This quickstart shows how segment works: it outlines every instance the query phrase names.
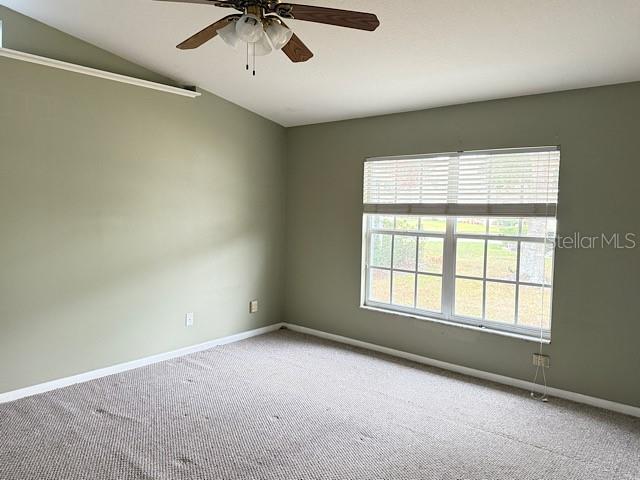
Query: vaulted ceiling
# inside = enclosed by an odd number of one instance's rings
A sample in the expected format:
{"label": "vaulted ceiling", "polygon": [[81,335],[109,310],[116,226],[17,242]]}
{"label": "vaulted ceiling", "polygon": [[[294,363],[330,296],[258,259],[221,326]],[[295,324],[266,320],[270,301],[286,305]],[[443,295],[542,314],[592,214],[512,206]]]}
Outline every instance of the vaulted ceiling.
{"label": "vaulted ceiling", "polygon": [[257,77],[253,77],[244,70],[246,51],[231,49],[218,38],[193,51],[178,51],[174,45],[231,12],[213,6],[134,0],[2,0],[6,6],[186,84],[198,86],[286,126],[292,126],[484,100],[640,80],[640,0],[302,0],[307,4],[377,13],[382,27],[371,33],[293,20],[287,22],[316,55],[307,63],[292,64],[280,51],[257,60]]}

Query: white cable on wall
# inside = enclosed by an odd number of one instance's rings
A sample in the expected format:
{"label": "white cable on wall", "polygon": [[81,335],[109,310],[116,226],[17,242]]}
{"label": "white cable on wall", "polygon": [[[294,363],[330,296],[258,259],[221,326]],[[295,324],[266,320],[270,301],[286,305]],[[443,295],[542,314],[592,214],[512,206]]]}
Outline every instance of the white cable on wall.
{"label": "white cable on wall", "polygon": [[[545,237],[543,245],[542,268],[542,287],[541,304],[539,349],[538,350],[539,355],[543,355],[544,342],[543,333],[543,326],[545,311],[545,290],[547,286],[546,277],[546,258],[549,228],[548,229],[549,219],[548,215],[545,218]],[[544,402],[548,402],[548,387],[545,370],[546,367],[540,366],[540,362],[538,360],[533,382],[536,386],[540,370],[542,368],[543,386],[543,391],[541,395],[531,391],[532,398]],[[549,194],[549,186],[550,180],[549,176],[550,158],[548,156],[547,175],[547,183],[546,204],[547,214],[548,214],[549,202],[548,204]]]}

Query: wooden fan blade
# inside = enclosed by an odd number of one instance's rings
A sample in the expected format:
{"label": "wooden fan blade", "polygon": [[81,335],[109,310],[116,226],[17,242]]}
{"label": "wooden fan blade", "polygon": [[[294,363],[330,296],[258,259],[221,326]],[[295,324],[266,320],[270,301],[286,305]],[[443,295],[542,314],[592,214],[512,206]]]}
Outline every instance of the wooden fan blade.
{"label": "wooden fan blade", "polygon": [[292,62],[296,63],[305,62],[311,59],[314,55],[308,48],[300,39],[295,33],[290,40],[282,49],[282,50]]}
{"label": "wooden fan blade", "polygon": [[[289,41],[282,49],[282,50],[292,62],[296,63],[305,62],[311,59],[314,55],[295,33],[294,33]],[[285,27],[289,28],[282,19],[277,20]]]}
{"label": "wooden fan blade", "polygon": [[217,36],[217,31],[220,29],[225,27],[230,22],[240,17],[240,15],[230,15],[206,27],[202,30],[187,39],[178,45],[177,48],[183,50],[195,49]]}
{"label": "wooden fan blade", "polygon": [[281,17],[326,24],[368,31],[375,31],[381,23],[375,14],[343,10],[321,7],[285,3],[283,4],[278,4],[274,7],[275,13]]}

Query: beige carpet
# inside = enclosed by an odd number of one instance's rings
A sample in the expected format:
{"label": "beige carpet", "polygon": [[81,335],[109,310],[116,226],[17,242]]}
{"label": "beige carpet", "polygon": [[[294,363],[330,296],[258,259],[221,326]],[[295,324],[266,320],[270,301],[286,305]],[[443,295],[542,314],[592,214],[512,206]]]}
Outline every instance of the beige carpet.
{"label": "beige carpet", "polygon": [[527,393],[285,331],[278,332],[0,406],[0,480],[58,479],[281,479],[359,479],[564,480],[631,480],[640,478],[640,420],[559,400],[544,404],[531,400]]}

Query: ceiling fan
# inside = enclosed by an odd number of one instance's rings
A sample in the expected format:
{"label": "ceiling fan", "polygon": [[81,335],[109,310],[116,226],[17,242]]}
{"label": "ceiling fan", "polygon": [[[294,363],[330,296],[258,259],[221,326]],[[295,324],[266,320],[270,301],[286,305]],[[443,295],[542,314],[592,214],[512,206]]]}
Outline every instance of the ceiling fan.
{"label": "ceiling fan", "polygon": [[255,56],[268,55],[273,49],[282,50],[292,62],[305,62],[312,58],[313,54],[301,40],[285,23],[283,19],[293,19],[369,31],[375,31],[380,24],[376,14],[288,3],[282,3],[278,0],[155,0],[159,1],[209,5],[234,9],[242,13],[230,15],[208,26],[179,44],[176,48],[184,50],[195,49],[217,36],[221,37],[228,45],[235,47],[241,42],[247,43],[247,69],[249,69],[249,52],[253,53],[255,74]]}

